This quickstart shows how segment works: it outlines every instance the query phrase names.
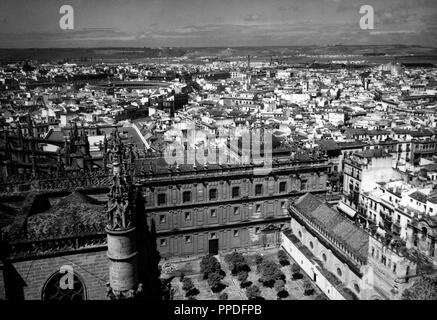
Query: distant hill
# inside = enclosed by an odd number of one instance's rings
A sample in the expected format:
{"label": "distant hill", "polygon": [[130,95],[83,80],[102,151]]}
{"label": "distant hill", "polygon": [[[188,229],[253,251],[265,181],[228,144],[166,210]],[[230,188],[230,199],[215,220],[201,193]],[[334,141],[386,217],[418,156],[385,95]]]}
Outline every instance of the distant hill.
{"label": "distant hill", "polygon": [[16,49],[0,49],[0,63],[10,63],[25,60],[36,60],[40,62],[95,62],[138,61],[153,58],[159,59],[174,58],[197,59],[203,57],[244,57],[250,54],[254,60],[259,59],[265,60],[273,57],[289,59],[296,62],[305,62],[305,56],[308,60],[323,59],[331,59],[337,55],[339,60],[346,56],[351,56],[355,59],[359,58],[382,63],[386,61],[396,60],[402,62],[437,63],[437,48],[418,46],[396,45],[371,46],[349,45],[335,45],[333,46],[310,46],[304,47],[292,46],[270,47],[200,47],[192,48],[188,47],[180,48],[142,48],[138,47],[130,48],[42,48]]}

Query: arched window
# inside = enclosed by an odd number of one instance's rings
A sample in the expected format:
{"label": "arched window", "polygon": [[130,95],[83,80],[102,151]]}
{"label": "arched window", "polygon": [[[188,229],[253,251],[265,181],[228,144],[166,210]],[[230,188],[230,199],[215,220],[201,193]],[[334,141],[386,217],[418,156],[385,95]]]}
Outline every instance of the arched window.
{"label": "arched window", "polygon": [[340,268],[337,268],[337,272],[338,276],[342,277],[340,276],[342,276],[342,272]]}
{"label": "arched window", "polygon": [[323,253],[322,256],[324,262],[327,262],[327,257],[325,253]]}
{"label": "arched window", "polygon": [[312,241],[310,241],[310,248],[313,249],[314,247],[314,245]]}
{"label": "arched window", "polygon": [[298,234],[301,239],[302,237],[302,232],[300,231],[299,230]]}
{"label": "arched window", "polygon": [[69,275],[66,273],[62,273],[58,271],[51,276],[46,282],[43,288],[42,293],[42,300],[86,300],[86,289],[83,281],[79,277],[76,273],[72,273],[72,277],[73,283],[71,287],[67,285],[65,289],[61,288],[61,283],[65,283],[63,276],[64,277]]}

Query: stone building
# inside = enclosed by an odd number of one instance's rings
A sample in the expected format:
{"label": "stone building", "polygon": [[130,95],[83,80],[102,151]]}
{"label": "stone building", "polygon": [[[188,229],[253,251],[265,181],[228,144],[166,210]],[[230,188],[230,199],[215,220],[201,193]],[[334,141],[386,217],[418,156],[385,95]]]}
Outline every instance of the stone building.
{"label": "stone building", "polygon": [[437,223],[435,215],[431,216],[424,215],[418,219],[411,220],[407,227],[407,239],[406,243],[408,248],[413,248],[417,250],[421,253],[430,261],[437,267]]}
{"label": "stone building", "polygon": [[[155,241],[147,245],[147,256],[160,254],[164,259],[176,256],[182,257],[247,248],[280,245],[280,230],[287,227],[289,223],[287,208],[288,201],[310,191],[323,199],[326,193],[327,169],[326,158],[310,156],[273,160],[271,171],[261,175],[253,175],[254,165],[182,165],[178,167],[156,164],[159,160],[134,159],[130,145],[124,145],[126,158],[124,168],[139,191],[143,204],[136,204],[139,218],[146,219],[140,224],[148,226],[146,234]],[[108,205],[111,201],[110,191],[114,180],[111,167],[116,159],[110,151],[122,143],[116,131],[106,142],[105,168],[84,172],[65,172],[60,176],[41,177],[15,181],[13,188],[3,188],[0,197],[0,227],[2,231],[0,277],[0,298],[15,299],[106,299],[111,264],[107,256],[107,244]],[[74,291],[60,290],[60,280],[71,275],[74,279]],[[144,245],[146,241],[137,234],[137,246]],[[138,261],[149,261],[139,257]],[[139,270],[145,266],[138,265]]]}
{"label": "stone building", "polygon": [[196,254],[213,253],[241,248],[249,248],[257,245],[265,247],[278,245],[280,230],[288,224],[287,204],[289,199],[310,191],[322,196],[326,195],[327,167],[322,158],[304,161],[278,161],[273,163],[271,172],[265,175],[253,175],[253,166],[249,165],[245,166],[233,165],[182,166],[145,173],[145,177],[142,181],[142,174],[137,177],[145,184],[143,191],[146,201],[146,208],[149,218],[154,220],[158,236],[158,247],[163,256],[184,256]]}
{"label": "stone building", "polygon": [[342,212],[354,219],[362,204],[360,197],[361,193],[370,191],[376,186],[376,182],[393,180],[402,178],[401,176],[397,171],[392,168],[392,156],[381,149],[370,149],[355,153],[344,160],[343,181],[343,197],[338,207]]}
{"label": "stone building", "polygon": [[282,246],[317,285],[330,299],[338,300],[363,299],[399,299],[404,289],[409,286],[408,279],[418,273],[416,258],[405,248],[393,242],[387,241],[376,234],[370,234],[339,213],[328,206],[312,194],[306,194],[290,205],[289,210],[291,216],[290,229],[282,231]]}

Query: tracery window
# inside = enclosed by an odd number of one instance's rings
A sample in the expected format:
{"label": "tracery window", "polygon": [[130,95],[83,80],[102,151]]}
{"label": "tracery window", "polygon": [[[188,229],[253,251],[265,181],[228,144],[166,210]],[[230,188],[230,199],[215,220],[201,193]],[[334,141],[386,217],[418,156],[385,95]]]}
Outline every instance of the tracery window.
{"label": "tracery window", "polygon": [[74,273],[71,275],[73,284],[71,285],[61,285],[65,284],[64,277],[68,277],[68,273],[62,273],[58,271],[49,278],[45,284],[43,288],[42,295],[42,300],[62,300],[67,301],[72,300],[86,300],[86,289],[84,284],[82,280]]}

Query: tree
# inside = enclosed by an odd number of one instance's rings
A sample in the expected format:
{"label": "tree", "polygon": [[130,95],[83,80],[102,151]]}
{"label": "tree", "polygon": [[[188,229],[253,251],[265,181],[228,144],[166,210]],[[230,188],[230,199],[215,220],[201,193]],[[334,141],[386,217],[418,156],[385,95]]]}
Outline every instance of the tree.
{"label": "tree", "polygon": [[257,272],[260,272],[260,266],[264,259],[262,255],[258,254],[256,254],[255,257],[255,263],[257,267]]}
{"label": "tree", "polygon": [[191,278],[185,277],[182,282],[183,284],[182,288],[186,293],[186,297],[191,297],[198,294],[199,292],[200,291],[196,288],[195,287]]}
{"label": "tree", "polygon": [[250,268],[245,258],[242,254],[237,252],[233,252],[225,257],[225,260],[228,264],[232,274],[235,275],[239,273],[241,271],[250,271]]}
{"label": "tree", "polygon": [[277,292],[278,292],[284,289],[285,285],[285,282],[284,281],[279,279],[280,280],[276,280],[274,284],[274,286]]}
{"label": "tree", "polygon": [[309,295],[313,294],[314,290],[314,289],[310,281],[306,279],[305,279],[303,284],[304,290],[304,295]]}
{"label": "tree", "polygon": [[261,296],[261,292],[258,286],[254,285],[252,285],[246,289],[246,294],[249,300],[253,300],[257,299]]}
{"label": "tree", "polygon": [[238,273],[238,279],[240,282],[240,287],[243,288],[249,287],[252,283],[251,281],[247,281],[248,277],[248,272],[246,271],[242,271]]}
{"label": "tree", "polygon": [[238,277],[237,277],[240,282],[243,282],[247,280],[248,278],[248,272],[246,271],[241,271],[238,273]]}
{"label": "tree", "polygon": [[219,296],[219,300],[227,300],[228,298],[228,294],[226,292],[222,292]]}
{"label": "tree", "polygon": [[264,286],[269,287],[273,287],[274,284],[276,280],[281,279],[281,280],[285,280],[285,276],[279,268],[277,264],[271,261],[263,261],[261,265],[260,266],[261,276],[259,280]]}
{"label": "tree", "polygon": [[251,281],[245,280],[247,281],[243,281],[240,283],[240,287],[242,288],[246,288],[251,286],[252,285],[252,281]]}
{"label": "tree", "polygon": [[212,291],[215,292],[219,292],[225,288],[225,285],[222,284],[221,281],[223,278],[219,273],[210,273],[208,277],[208,283],[211,288]]}
{"label": "tree", "polygon": [[186,292],[186,297],[190,297],[189,298],[194,296],[200,293],[198,289],[194,287],[193,288],[187,291]]}
{"label": "tree", "polygon": [[278,298],[281,299],[288,297],[289,295],[288,291],[284,289],[283,289],[277,292],[277,294]]}
{"label": "tree", "polygon": [[256,254],[255,257],[255,263],[258,265],[262,263],[264,259],[262,255],[260,254]]}
{"label": "tree", "polygon": [[437,300],[437,279],[430,276],[425,275],[417,279],[413,285],[410,288],[405,290],[402,295],[402,299],[407,300]]}
{"label": "tree", "polygon": [[293,280],[299,279],[303,277],[302,276],[300,272],[300,267],[295,262],[293,265],[292,263],[291,270]]}
{"label": "tree", "polygon": [[190,278],[185,277],[184,279],[183,277],[182,284],[183,284],[182,288],[184,291],[188,291],[193,288],[194,288],[194,285],[192,279]]}
{"label": "tree", "polygon": [[202,274],[203,272],[203,279],[208,279],[209,274],[214,273],[218,273],[218,274],[222,273],[221,267],[220,264],[216,258],[212,255],[208,254],[201,259],[200,266],[200,270]]}
{"label": "tree", "polygon": [[290,263],[288,259],[288,255],[287,254],[284,250],[279,250],[278,253],[278,258],[279,262],[282,266],[289,265]]}

